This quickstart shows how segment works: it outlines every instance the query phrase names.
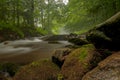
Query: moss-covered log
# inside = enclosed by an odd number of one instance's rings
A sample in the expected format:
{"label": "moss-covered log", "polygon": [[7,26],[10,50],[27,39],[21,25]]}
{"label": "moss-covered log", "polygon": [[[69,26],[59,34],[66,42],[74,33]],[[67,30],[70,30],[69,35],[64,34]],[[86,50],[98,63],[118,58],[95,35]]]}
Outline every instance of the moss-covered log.
{"label": "moss-covered log", "polygon": [[[120,47],[118,47],[120,44],[120,12],[119,12],[104,22],[96,26],[94,29],[90,30],[87,36],[88,41],[89,41],[95,44],[95,46],[99,47],[100,48],[107,48],[113,50],[119,50],[120,48]],[[96,32],[98,33],[95,33]]]}

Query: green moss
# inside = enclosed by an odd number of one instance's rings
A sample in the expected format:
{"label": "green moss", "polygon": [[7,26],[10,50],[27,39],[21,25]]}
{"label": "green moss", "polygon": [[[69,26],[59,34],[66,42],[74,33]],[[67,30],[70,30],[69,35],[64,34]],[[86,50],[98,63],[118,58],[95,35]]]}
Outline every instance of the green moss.
{"label": "green moss", "polygon": [[79,60],[82,61],[87,57],[87,52],[89,51],[84,48],[82,48],[79,56]]}
{"label": "green moss", "polygon": [[70,54],[72,59],[73,57],[79,60],[80,62],[85,60],[88,55],[88,53],[89,55],[91,50],[92,52],[95,48],[94,45],[90,44],[86,44],[88,45],[84,45],[74,51]]}
{"label": "green moss", "polygon": [[26,65],[22,67],[16,75],[15,74],[14,80],[32,80],[30,79],[41,80],[39,79],[44,80],[57,80],[58,76],[58,75],[60,71],[59,67],[53,63],[52,62],[51,60],[40,60],[38,61],[33,62],[30,64]]}
{"label": "green moss", "polygon": [[62,74],[58,74],[58,79],[56,80],[63,80],[64,78]]}
{"label": "green moss", "polygon": [[93,62],[95,59],[94,60],[95,56],[93,56],[97,54],[95,52],[95,48],[92,44],[89,44],[81,46],[81,48],[75,49],[73,52],[69,54],[62,67],[62,73],[64,76],[65,80],[81,80],[81,78],[82,78],[84,74],[90,70],[92,66],[91,65],[91,60]]}
{"label": "green moss", "polygon": [[83,67],[87,69],[87,68],[91,66],[89,64],[84,62],[83,65]]}
{"label": "green moss", "polygon": [[80,48],[80,52],[79,56],[78,56],[80,61],[84,61],[84,60],[87,56],[89,52],[89,50],[94,50],[94,46],[91,44],[87,44],[89,45],[85,45]]}
{"label": "green moss", "polygon": [[32,62],[30,65],[31,67],[38,66],[41,64],[37,62]]}
{"label": "green moss", "polygon": [[92,44],[89,44],[81,46],[84,48],[95,49],[94,45]]}
{"label": "green moss", "polygon": [[49,66],[54,68],[58,68],[58,66],[56,64],[52,63],[53,62],[47,59],[45,59],[43,60],[35,61],[31,63],[28,65],[27,66],[31,67],[29,68],[38,67],[43,67],[41,66],[46,67],[46,65],[49,65],[48,68]]}

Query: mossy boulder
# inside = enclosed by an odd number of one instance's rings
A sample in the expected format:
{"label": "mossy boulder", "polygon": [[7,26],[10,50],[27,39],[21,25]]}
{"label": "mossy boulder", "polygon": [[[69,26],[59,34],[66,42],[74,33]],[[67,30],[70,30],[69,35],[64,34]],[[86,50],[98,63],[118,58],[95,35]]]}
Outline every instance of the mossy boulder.
{"label": "mossy boulder", "polygon": [[95,26],[95,28],[89,31],[87,37],[88,41],[89,41],[95,44],[95,46],[99,47],[100,48],[107,48],[111,50],[120,50],[120,47],[118,47],[120,44],[120,12],[119,12],[104,22],[100,24]]}
{"label": "mossy boulder", "polygon": [[104,60],[100,62],[98,66],[91,71],[86,74],[83,78],[82,80],[120,80],[120,52],[116,52],[118,53],[115,53],[108,57]]}
{"label": "mossy boulder", "polygon": [[47,60],[40,60],[42,61],[37,61],[30,64],[22,67],[17,73],[14,77],[13,80],[57,80],[60,69],[53,63],[51,62],[53,61]]}
{"label": "mossy boulder", "polygon": [[95,48],[92,44],[87,44],[89,45],[85,45],[80,48],[76,49],[71,53],[69,54],[64,63],[62,67],[61,72],[63,75],[65,80],[81,80],[84,74],[90,70],[97,65],[97,64],[101,59],[101,57],[99,53],[95,51],[97,50]]}

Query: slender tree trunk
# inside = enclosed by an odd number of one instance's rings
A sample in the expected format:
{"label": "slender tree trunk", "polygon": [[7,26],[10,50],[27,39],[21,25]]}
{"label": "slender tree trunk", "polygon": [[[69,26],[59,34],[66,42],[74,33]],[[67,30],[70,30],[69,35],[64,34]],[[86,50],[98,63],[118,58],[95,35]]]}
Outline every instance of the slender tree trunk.
{"label": "slender tree trunk", "polygon": [[31,14],[31,24],[34,28],[34,0],[31,0],[31,12],[30,10]]}
{"label": "slender tree trunk", "polygon": [[41,20],[42,28],[44,28],[44,17],[43,12],[43,8],[41,6]]}
{"label": "slender tree trunk", "polygon": [[19,0],[17,0],[17,7],[16,5],[17,11],[16,12],[17,24],[18,28],[20,26],[20,22],[19,13]]}
{"label": "slender tree trunk", "polygon": [[16,13],[16,9],[15,2],[13,2],[13,17],[12,17],[14,25],[16,24],[15,20],[16,18],[15,17]]}
{"label": "slender tree trunk", "polygon": [[47,21],[47,26],[49,31],[50,27],[50,0],[48,0],[48,12],[47,15],[48,13]]}

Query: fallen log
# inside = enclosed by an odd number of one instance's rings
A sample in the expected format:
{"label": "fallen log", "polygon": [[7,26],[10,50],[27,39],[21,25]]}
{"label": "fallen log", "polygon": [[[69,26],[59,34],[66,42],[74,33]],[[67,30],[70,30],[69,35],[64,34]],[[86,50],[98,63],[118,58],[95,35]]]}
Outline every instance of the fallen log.
{"label": "fallen log", "polygon": [[119,12],[104,22],[98,25],[96,25],[94,29],[92,29],[88,32],[87,39],[87,40],[91,42],[98,48],[107,48],[111,50],[120,50],[120,47],[118,47],[120,44],[120,12]]}

